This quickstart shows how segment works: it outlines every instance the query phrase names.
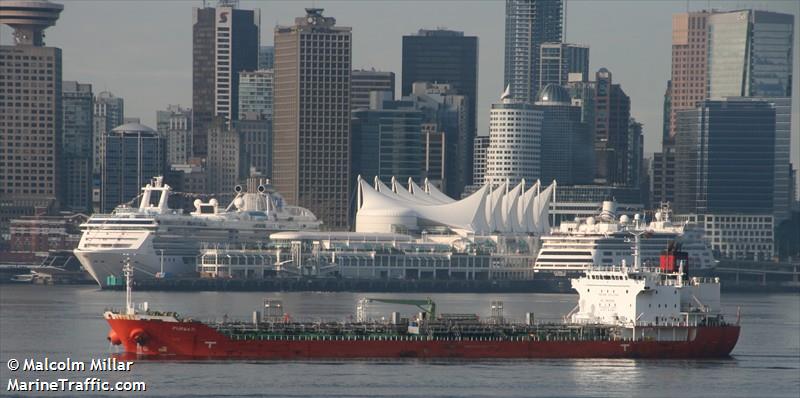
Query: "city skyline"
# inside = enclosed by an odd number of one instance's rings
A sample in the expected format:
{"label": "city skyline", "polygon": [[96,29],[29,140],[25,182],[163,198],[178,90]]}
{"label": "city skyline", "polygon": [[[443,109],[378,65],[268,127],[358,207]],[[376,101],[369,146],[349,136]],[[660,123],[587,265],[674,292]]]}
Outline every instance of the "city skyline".
{"label": "city skyline", "polygon": [[[107,90],[126,100],[126,116],[139,117],[145,125],[155,126],[156,111],[172,103],[190,107],[192,86],[191,64],[192,8],[202,6],[202,1],[159,1],[159,13],[134,1],[107,3],[87,1],[71,1],[66,4],[58,24],[47,31],[46,44],[64,49],[64,80],[75,80],[92,84],[95,92]],[[645,154],[660,151],[663,91],[670,74],[672,14],[687,11],[687,1],[671,1],[639,3],[624,1],[567,1],[565,42],[589,45],[591,49],[590,75],[602,67],[608,67],[631,98],[631,115],[644,124]],[[431,12],[416,14],[417,8],[401,2],[380,2],[374,3],[326,1],[317,3],[342,26],[353,26],[353,68],[371,68],[395,72],[401,80],[402,37],[423,28],[444,27],[480,37],[477,120],[477,134],[488,134],[489,105],[503,92],[504,2],[467,2],[460,5],[458,13],[451,12],[452,2],[425,2]],[[270,2],[240,1],[241,9],[261,9],[261,45],[272,45],[273,27],[278,24],[288,24],[310,4],[280,1]],[[800,26],[800,6],[793,1],[697,1],[688,3],[689,10],[712,8],[727,10],[750,8],[795,14],[795,26]],[[795,106],[792,115],[792,163],[797,167],[800,161],[800,115]],[[111,14],[126,15],[128,20],[148,19],[148,29],[143,30],[137,25],[96,17]],[[592,18],[600,13],[616,15],[615,25],[599,28]],[[800,76],[798,41],[795,32],[793,76]],[[0,27],[0,44],[10,44],[10,28]],[[795,77],[792,92],[794,99],[800,94],[800,84]],[[393,25],[387,25],[382,15],[392,15]],[[124,41],[125,46],[114,45]],[[91,41],[81,39],[91,36]]]}

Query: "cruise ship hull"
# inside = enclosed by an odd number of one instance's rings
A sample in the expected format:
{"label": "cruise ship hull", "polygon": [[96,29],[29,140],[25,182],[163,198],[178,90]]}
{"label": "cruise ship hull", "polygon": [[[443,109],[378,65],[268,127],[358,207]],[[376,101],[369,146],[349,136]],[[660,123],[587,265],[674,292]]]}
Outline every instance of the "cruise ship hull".
{"label": "cruise ship hull", "polygon": [[[131,251],[121,250],[87,251],[76,249],[74,253],[86,270],[97,282],[101,288],[108,288],[110,279],[117,279],[121,284],[122,270],[126,256]],[[135,256],[131,256],[131,260],[134,264],[134,274],[136,278],[151,278],[161,272],[161,257],[153,252],[138,251]],[[183,257],[164,255],[164,273],[168,275],[187,275],[196,271],[194,263],[186,264]]]}
{"label": "cruise ship hull", "polygon": [[273,360],[387,358],[457,358],[469,359],[518,358],[523,359],[548,358],[721,358],[729,356],[739,338],[740,326],[662,327],[662,335],[673,333],[684,333],[694,337],[683,341],[617,340],[555,340],[545,341],[524,337],[509,338],[463,339],[448,338],[430,339],[426,337],[366,336],[349,338],[328,336],[313,338],[298,336],[285,336],[268,340],[250,339],[234,340],[203,323],[194,321],[176,322],[156,320],[128,319],[106,318],[112,330],[112,339],[121,344],[126,354],[152,358],[199,359],[262,359]]}

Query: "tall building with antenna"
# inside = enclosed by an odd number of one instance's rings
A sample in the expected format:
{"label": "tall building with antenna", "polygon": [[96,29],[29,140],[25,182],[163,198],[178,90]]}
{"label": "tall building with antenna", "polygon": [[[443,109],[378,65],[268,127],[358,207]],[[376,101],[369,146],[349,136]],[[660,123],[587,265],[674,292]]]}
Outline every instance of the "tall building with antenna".
{"label": "tall building with antenna", "polygon": [[322,220],[328,229],[347,229],[349,222],[350,179],[351,93],[351,51],[352,35],[350,27],[337,26],[335,18],[323,16],[323,8],[307,8],[305,16],[296,18],[294,25],[275,27],[275,80],[273,100],[274,118],[273,124],[274,138],[273,183],[288,203],[308,208]]}
{"label": "tall building with antenna", "polygon": [[13,90],[0,90],[0,169],[0,238],[7,236],[10,218],[34,214],[37,209],[56,209],[63,198],[64,188],[61,177],[62,147],[62,54],[61,49],[45,46],[45,30],[54,25],[63,9],[63,5],[44,1],[1,1],[0,6],[0,23],[10,26],[13,30],[14,45],[0,45],[0,87],[17,87]]}
{"label": "tall building with antenna", "polygon": [[256,70],[258,66],[259,44],[260,10],[238,10],[238,0],[220,0],[216,7],[208,7],[205,1],[203,8],[194,8],[193,14],[193,156],[203,158],[207,155],[207,134],[212,121],[216,116],[227,121],[235,120],[238,115],[238,102],[239,72]]}

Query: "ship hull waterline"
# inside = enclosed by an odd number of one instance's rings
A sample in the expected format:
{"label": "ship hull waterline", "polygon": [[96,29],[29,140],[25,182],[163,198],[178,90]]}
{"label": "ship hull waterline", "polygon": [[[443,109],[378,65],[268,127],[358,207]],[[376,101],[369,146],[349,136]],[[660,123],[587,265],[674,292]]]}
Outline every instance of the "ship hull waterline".
{"label": "ship hull waterline", "polygon": [[170,322],[143,320],[106,319],[114,332],[119,338],[126,355],[134,355],[138,358],[211,359],[249,359],[280,360],[326,359],[436,358],[473,359],[508,358],[530,359],[607,358],[698,359],[729,357],[738,340],[740,327],[735,325],[717,326],[687,327],[694,338],[687,341],[578,340],[562,341],[508,340],[413,340],[409,339],[309,340],[233,340],[200,322]]}

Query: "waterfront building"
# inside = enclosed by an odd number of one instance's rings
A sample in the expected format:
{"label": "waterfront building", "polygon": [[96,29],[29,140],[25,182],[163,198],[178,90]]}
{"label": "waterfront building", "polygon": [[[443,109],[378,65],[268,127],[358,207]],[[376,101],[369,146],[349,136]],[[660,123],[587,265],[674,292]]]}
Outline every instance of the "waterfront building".
{"label": "waterfront building", "polygon": [[585,82],[589,81],[589,46],[565,43],[556,42],[558,43],[542,43],[540,47],[539,63],[538,86],[541,90],[549,84],[553,84],[563,86],[569,82],[570,75],[572,75],[574,80]]}
{"label": "waterfront building", "polygon": [[393,72],[379,71],[373,70],[353,70],[351,76],[351,109],[354,111],[360,109],[370,109],[370,93],[374,91],[390,92],[390,99],[394,99],[395,87],[395,75]]}
{"label": "waterfront building", "polygon": [[422,82],[448,85],[450,95],[463,95],[466,101],[465,108],[467,113],[466,124],[463,134],[455,136],[448,135],[447,142],[455,151],[448,151],[448,160],[453,166],[446,170],[448,180],[446,190],[449,195],[459,197],[465,186],[472,183],[473,143],[476,132],[478,64],[478,38],[474,36],[465,36],[463,32],[440,29],[434,30],[421,29],[416,35],[403,36],[402,63],[402,75],[401,96],[413,95],[415,83]]}
{"label": "waterfront building", "polygon": [[593,142],[588,125],[581,121],[581,108],[571,104],[571,99],[567,90],[557,84],[549,84],[541,89],[533,109],[542,112],[541,132],[540,179],[546,182],[556,180],[561,185],[588,184],[592,182],[593,160]]}
{"label": "waterfront building", "polygon": [[490,112],[490,125],[489,144],[486,157],[486,170],[484,178],[484,182],[493,186],[508,181],[511,186],[518,184],[523,179],[531,183],[537,181],[541,176],[541,153],[543,112],[535,109],[531,104],[514,99],[508,87],[498,102],[492,105]]}
{"label": "waterfront building", "polygon": [[631,216],[637,214],[643,214],[647,210],[641,200],[641,194],[638,187],[611,186],[605,185],[577,185],[567,186],[559,184],[553,199],[549,206],[549,213],[551,217],[551,225],[558,226],[565,221],[573,221],[577,218],[585,219],[596,216],[602,207],[603,202],[611,199],[615,200],[617,212]]}
{"label": "waterfront building", "polygon": [[[275,28],[275,50],[274,135],[273,184],[284,196],[287,202],[308,208],[325,222],[325,228],[342,229],[348,228],[350,196],[350,128],[351,28],[336,26],[335,18],[323,16],[323,9],[308,8],[305,16],[296,18],[294,26],[279,26]],[[320,115],[320,109],[327,110]]]}
{"label": "waterfront building", "polygon": [[741,96],[750,97],[791,97],[794,26],[794,15],[758,10],[740,10],[713,14],[708,17],[708,97],[712,99]]}
{"label": "waterfront building", "polygon": [[371,182],[375,177],[390,185],[393,177],[405,182],[410,178],[420,181],[424,176],[426,137],[422,133],[423,113],[415,107],[413,101],[392,101],[390,92],[373,91],[370,109],[357,109],[352,112],[351,163],[352,178],[360,177]]}
{"label": "waterfront building", "polygon": [[274,63],[274,55],[275,53],[274,46],[265,46],[263,45],[259,47],[258,54],[258,60],[257,64],[258,69],[273,69]]}
{"label": "waterfront building", "polygon": [[140,188],[147,183],[155,176],[161,176],[164,172],[165,150],[164,139],[152,128],[139,124],[124,124],[113,129],[108,133],[105,142],[105,150],[103,158],[101,194],[101,212],[106,213],[111,211],[118,205],[129,202],[137,198],[140,192]]}
{"label": "waterfront building", "polygon": [[773,214],[774,202],[776,113],[774,105],[766,101],[705,100],[694,110],[679,111],[676,139],[676,182],[675,211],[680,214]]}
{"label": "waterfront building", "polygon": [[30,263],[36,263],[47,257],[50,251],[66,250],[70,251],[77,247],[81,234],[79,226],[89,218],[83,213],[69,213],[58,215],[43,215],[25,216],[10,220],[10,252],[28,257]]}
{"label": "waterfront building", "polygon": [[161,136],[165,139],[167,165],[178,164],[186,164],[191,157],[192,143],[192,110],[183,108],[179,105],[168,105],[166,110],[161,110],[157,111],[157,130]]}
{"label": "waterfront building", "polygon": [[93,101],[92,86],[88,84],[83,84],[73,81],[64,81],[62,85],[63,129],[62,151],[63,159],[65,193],[62,208],[77,212],[86,212],[91,208],[93,127]]}
{"label": "waterfront building", "polygon": [[220,0],[217,7],[193,8],[193,83],[192,87],[193,105],[193,156],[204,158],[207,154],[207,138],[208,130],[215,117],[219,116],[229,121],[236,119],[239,111],[239,72],[258,69],[259,44],[260,10],[244,10],[236,8],[237,0]]}
{"label": "waterfront building", "polygon": [[675,215],[676,220],[680,222],[687,222],[699,225],[703,228],[706,240],[710,243],[716,257],[734,260],[759,260],[763,261],[772,259],[774,252],[774,236],[775,224],[772,216],[767,214],[718,213],[710,214],[703,214],[691,213]]}
{"label": "waterfront building", "polygon": [[239,73],[239,106],[238,119],[255,118],[272,119],[273,113],[274,71],[268,68],[267,70],[243,71]]}
{"label": "waterfront building", "polygon": [[558,43],[562,42],[562,15],[563,7],[562,0],[506,0],[505,13],[505,47],[504,70],[504,87],[511,87],[510,93],[513,98],[523,102],[534,103],[539,87],[539,67],[540,45],[547,42]]}
{"label": "waterfront building", "polygon": [[611,71],[602,67],[596,74],[596,81],[594,99],[595,106],[594,113],[594,140],[596,169],[595,182],[605,184],[627,184],[632,177],[628,175],[629,167],[628,162],[630,158],[628,151],[634,150],[629,145],[630,100],[619,84],[613,84]]}
{"label": "waterfront building", "polygon": [[12,35],[15,45],[0,45],[0,237],[0,241],[8,240],[9,220],[24,215],[33,215],[36,208],[57,208],[64,192],[62,169],[62,53],[60,48],[44,46],[44,30],[56,23],[63,6],[48,1],[30,2],[4,2],[0,4],[0,23],[10,26],[13,30]]}

